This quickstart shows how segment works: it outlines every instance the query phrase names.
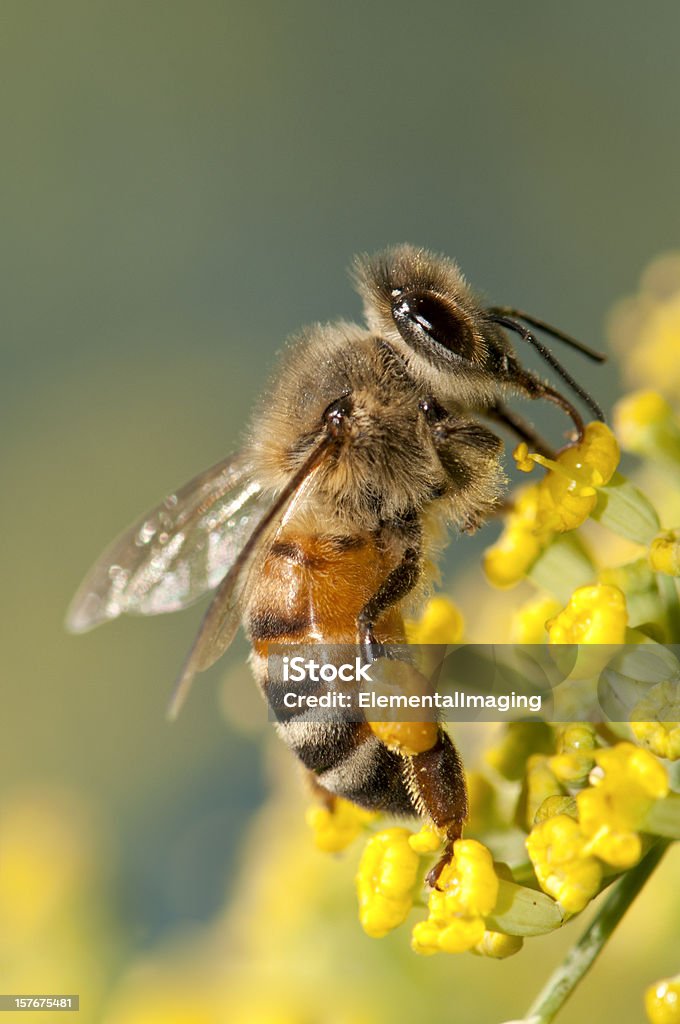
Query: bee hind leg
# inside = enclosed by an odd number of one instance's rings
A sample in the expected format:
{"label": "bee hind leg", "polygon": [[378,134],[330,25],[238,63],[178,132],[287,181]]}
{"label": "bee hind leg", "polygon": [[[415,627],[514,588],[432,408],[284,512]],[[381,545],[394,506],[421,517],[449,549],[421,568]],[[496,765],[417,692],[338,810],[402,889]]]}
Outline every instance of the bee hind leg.
{"label": "bee hind leg", "polygon": [[431,888],[439,889],[438,882],[440,876],[445,867],[450,863],[453,857],[455,837],[447,841],[442,855],[438,861],[428,873],[425,878],[426,884]]}
{"label": "bee hind leg", "polygon": [[451,862],[455,841],[461,837],[463,826],[468,816],[468,801],[465,777],[461,760],[456,749],[447,733],[439,726],[436,742],[430,749],[407,758],[408,785],[417,811],[429,817],[437,828],[446,835],[446,843],[441,857],[428,874],[426,880],[431,887],[435,887],[443,870]]}
{"label": "bee hind leg", "polygon": [[334,812],[337,802],[337,796],[324,787],[318,780],[317,774],[310,769],[306,769],[304,772],[308,787],[313,797],[330,812]]}

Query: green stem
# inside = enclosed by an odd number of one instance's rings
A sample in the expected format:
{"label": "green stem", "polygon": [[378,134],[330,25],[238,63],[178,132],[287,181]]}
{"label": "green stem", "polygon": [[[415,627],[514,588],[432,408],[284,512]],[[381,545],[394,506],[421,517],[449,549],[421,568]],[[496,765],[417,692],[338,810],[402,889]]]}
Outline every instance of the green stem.
{"label": "green stem", "polygon": [[610,894],[583,935],[551,977],[532,1005],[526,1017],[526,1024],[547,1024],[552,1021],[597,958],[628,908],[657,866],[669,844],[667,840],[660,840],[648,853],[637,866],[629,871]]}
{"label": "green stem", "polygon": [[680,602],[675,578],[659,574],[657,577],[659,593],[664,601],[666,609],[667,642],[672,644],[680,642]]}

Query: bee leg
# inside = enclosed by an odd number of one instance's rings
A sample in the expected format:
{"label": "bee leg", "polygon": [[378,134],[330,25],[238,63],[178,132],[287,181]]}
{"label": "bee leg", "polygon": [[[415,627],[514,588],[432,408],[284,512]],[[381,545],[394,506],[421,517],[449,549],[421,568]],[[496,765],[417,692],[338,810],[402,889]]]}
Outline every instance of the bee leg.
{"label": "bee leg", "polygon": [[446,843],[441,858],[428,874],[426,881],[431,887],[435,887],[442,871],[451,862],[455,841],[461,837],[463,826],[468,816],[468,798],[462,762],[448,734],[439,726],[436,742],[430,749],[409,757],[407,785],[412,793],[416,809],[429,817],[437,828],[446,834]]}
{"label": "bee leg", "polygon": [[314,798],[318,800],[328,811],[333,812],[337,802],[337,796],[329,791],[319,782],[316,774],[310,769],[305,769],[305,777],[309,788]]}
{"label": "bee leg", "polygon": [[357,628],[361,644],[365,649],[367,660],[371,663],[388,654],[384,645],[377,642],[374,632],[374,627],[381,615],[393,605],[403,599],[417,584],[421,571],[420,531],[414,529],[411,535],[415,534],[414,541],[404,552],[401,562],[389,574],[376,592],[363,607],[357,619]]}
{"label": "bee leg", "polygon": [[500,399],[484,410],[484,416],[501,424],[530,446],[532,450],[549,458],[555,458],[555,451],[526,420],[507,406]]}
{"label": "bee leg", "polygon": [[425,882],[430,888],[439,889],[438,882],[440,876],[445,867],[450,863],[453,857],[453,853],[454,839],[447,842],[442,855],[440,859],[428,873],[425,878]]}
{"label": "bee leg", "polygon": [[432,441],[446,479],[446,491],[453,500],[453,510],[460,529],[467,532],[473,532],[496,510],[499,500],[499,493],[504,481],[501,464],[503,443],[499,437],[485,426],[473,420],[466,420],[439,413],[429,407],[424,411],[430,430]]}

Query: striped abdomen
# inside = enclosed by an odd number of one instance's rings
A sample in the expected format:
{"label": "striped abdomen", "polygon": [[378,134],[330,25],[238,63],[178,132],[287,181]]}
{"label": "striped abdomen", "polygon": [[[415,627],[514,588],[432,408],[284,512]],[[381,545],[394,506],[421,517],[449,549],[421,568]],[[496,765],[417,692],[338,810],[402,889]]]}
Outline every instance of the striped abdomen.
{"label": "striped abdomen", "polygon": [[[358,644],[357,621],[360,612],[395,566],[399,557],[380,550],[373,537],[360,535],[348,537],[281,535],[267,556],[262,573],[245,609],[245,627],[253,646],[252,660],[255,674],[266,697],[269,688],[285,683],[268,677],[267,654],[269,644],[304,643]],[[278,730],[323,790],[366,807],[396,814],[428,814],[438,825],[447,826],[454,820],[456,829],[468,813],[461,762],[447,734],[441,729],[435,730],[431,749],[410,757],[384,746],[367,722],[347,721],[341,709],[293,713],[278,725]],[[398,606],[393,606],[377,622],[374,630],[377,641],[397,643],[405,641],[403,620]]]}
{"label": "striped abdomen", "polygon": [[[286,534],[272,546],[246,609],[244,625],[253,647],[253,669],[264,694],[280,681],[268,679],[267,655],[269,644],[358,643],[357,619],[360,612],[397,562],[380,550],[371,536],[306,536]],[[324,789],[365,806],[380,806],[398,813],[412,813],[413,808],[401,778],[402,757],[388,749],[376,738],[367,722],[348,722],[339,708],[336,713],[327,709],[317,715],[310,709],[277,724],[281,735]],[[395,607],[383,616],[375,628],[378,640],[404,643],[403,619]]]}
{"label": "striped abdomen", "polygon": [[[281,535],[268,554],[260,577],[250,596],[245,612],[244,625],[256,655],[266,656],[268,643],[358,643],[357,619],[362,609],[399,560],[379,549],[374,538],[369,535],[329,536],[306,536],[291,534]],[[381,619],[375,628],[378,640],[404,642],[403,621],[398,611],[393,607]]]}

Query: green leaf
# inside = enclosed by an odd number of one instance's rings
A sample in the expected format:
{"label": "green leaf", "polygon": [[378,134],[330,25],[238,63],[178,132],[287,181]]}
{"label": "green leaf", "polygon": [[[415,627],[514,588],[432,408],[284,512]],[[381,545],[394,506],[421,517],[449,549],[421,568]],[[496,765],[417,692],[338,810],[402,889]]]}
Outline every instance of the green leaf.
{"label": "green leaf", "polygon": [[658,573],[657,580],[658,589],[665,605],[665,610],[667,641],[672,644],[680,643],[680,601],[678,596],[677,579]]}
{"label": "green leaf", "polygon": [[[651,569],[645,556],[632,562],[616,567],[607,567],[599,572],[599,582],[616,586],[625,593],[630,627],[637,627],[654,623],[663,634],[663,630],[659,623],[663,622],[666,616],[666,606],[657,582],[657,576]],[[657,638],[661,640],[665,640],[665,633]]]}
{"label": "green leaf", "polygon": [[596,505],[590,516],[615,533],[636,543],[648,545],[660,530],[660,524],[658,515],[654,507],[641,491],[620,474],[616,473],[608,485],[598,488]]}
{"label": "green leaf", "polygon": [[538,557],[527,575],[534,583],[565,603],[569,600],[574,590],[593,581],[595,574],[595,570],[590,557],[581,540],[573,533],[565,533],[557,536]]}
{"label": "green leaf", "polygon": [[642,827],[646,832],[673,839],[680,839],[680,794],[672,793],[666,797],[656,802],[645,817]]}
{"label": "green leaf", "polygon": [[492,914],[486,918],[487,929],[503,932],[510,935],[527,936],[546,934],[560,927],[564,922],[564,916],[558,904],[544,893],[501,879],[499,885],[499,894],[496,906]]}

